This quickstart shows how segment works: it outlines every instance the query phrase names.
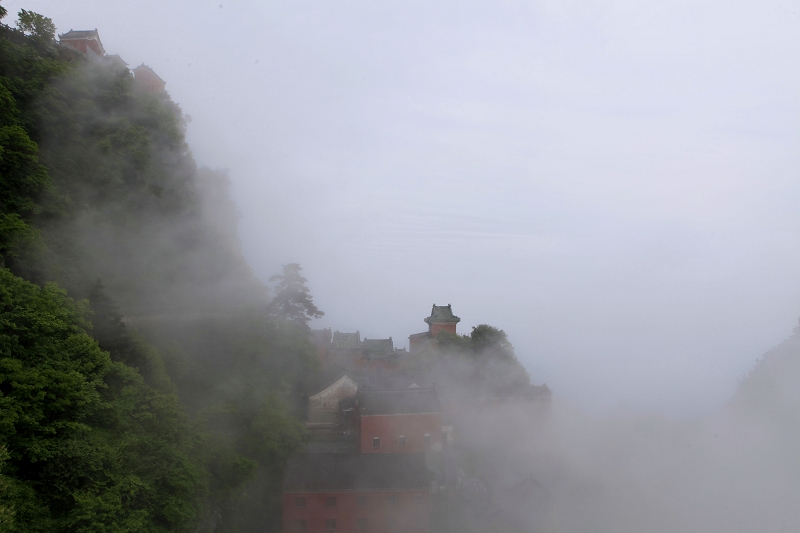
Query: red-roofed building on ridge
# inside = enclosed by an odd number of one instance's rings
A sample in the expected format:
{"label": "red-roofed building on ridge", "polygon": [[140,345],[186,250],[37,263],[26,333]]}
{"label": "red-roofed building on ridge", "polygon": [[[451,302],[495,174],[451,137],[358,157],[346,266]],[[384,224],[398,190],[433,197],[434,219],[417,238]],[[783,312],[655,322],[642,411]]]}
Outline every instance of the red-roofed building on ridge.
{"label": "red-roofed building on ridge", "polygon": [[133,69],[133,71],[136,83],[145,91],[153,93],[159,93],[164,92],[165,88],[166,82],[157,75],[149,66],[143,64]]}
{"label": "red-roofed building on ridge", "polygon": [[87,55],[94,55],[98,57],[103,57],[106,53],[100,40],[98,30],[71,30],[64,34],[59,34],[59,42],[67,45]]}

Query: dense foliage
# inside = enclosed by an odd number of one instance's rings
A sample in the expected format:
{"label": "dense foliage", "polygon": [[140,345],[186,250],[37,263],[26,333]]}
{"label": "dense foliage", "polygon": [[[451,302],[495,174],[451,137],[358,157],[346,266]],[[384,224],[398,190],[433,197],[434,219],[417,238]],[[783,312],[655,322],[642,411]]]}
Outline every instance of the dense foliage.
{"label": "dense foliage", "polygon": [[203,473],[191,457],[197,447],[175,395],[158,391],[146,385],[137,371],[112,360],[88,334],[87,307],[70,299],[52,283],[42,288],[12,275],[8,270],[0,270],[0,430],[0,444],[8,451],[7,472],[13,481],[8,499],[20,531],[182,531],[198,513],[199,497],[204,492]]}
{"label": "dense foliage", "polygon": [[306,321],[282,315],[242,258],[236,234],[236,212],[229,197],[227,177],[223,173],[197,167],[184,140],[185,119],[167,93],[153,94],[139,88],[129,71],[118,64],[89,61],[82,54],[53,42],[53,22],[41,15],[22,10],[17,29],[0,26],[0,333],[0,531],[265,531],[278,529],[280,484],[284,461],[306,438],[300,417],[309,391],[317,386],[316,357],[307,335],[307,318],[319,315],[296,265],[283,272],[286,289],[302,295]]}

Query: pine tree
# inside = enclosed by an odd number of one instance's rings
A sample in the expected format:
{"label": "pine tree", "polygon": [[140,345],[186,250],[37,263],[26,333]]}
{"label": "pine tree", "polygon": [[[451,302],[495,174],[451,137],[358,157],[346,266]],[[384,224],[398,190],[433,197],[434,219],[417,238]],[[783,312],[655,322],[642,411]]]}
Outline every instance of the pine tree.
{"label": "pine tree", "polygon": [[282,274],[270,277],[270,282],[279,281],[275,287],[275,296],[269,304],[267,312],[270,319],[294,324],[304,329],[309,329],[308,322],[312,319],[324,316],[324,312],[320,311],[315,305],[306,284],[307,280],[301,274],[302,269],[298,263],[291,263],[283,266]]}

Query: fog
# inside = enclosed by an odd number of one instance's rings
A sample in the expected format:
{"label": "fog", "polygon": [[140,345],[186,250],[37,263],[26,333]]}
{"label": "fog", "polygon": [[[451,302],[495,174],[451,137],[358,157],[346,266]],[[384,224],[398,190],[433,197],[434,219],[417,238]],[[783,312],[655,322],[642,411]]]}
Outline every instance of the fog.
{"label": "fog", "polygon": [[229,170],[245,255],[262,281],[291,261],[302,265],[317,303],[327,314],[313,325],[400,340],[421,329],[430,303],[452,303],[463,332],[482,322],[505,329],[535,383],[546,382],[557,396],[584,410],[655,412],[668,416],[703,415],[719,411],[760,353],[787,337],[799,313],[798,183],[798,10],[788,2],[636,2],[382,3],[82,1],[3,1],[11,14],[23,7],[52,17],[59,30],[98,28],[107,53],[119,53],[132,67],[145,62],[167,81],[167,90],[192,118],[187,137],[199,164]]}

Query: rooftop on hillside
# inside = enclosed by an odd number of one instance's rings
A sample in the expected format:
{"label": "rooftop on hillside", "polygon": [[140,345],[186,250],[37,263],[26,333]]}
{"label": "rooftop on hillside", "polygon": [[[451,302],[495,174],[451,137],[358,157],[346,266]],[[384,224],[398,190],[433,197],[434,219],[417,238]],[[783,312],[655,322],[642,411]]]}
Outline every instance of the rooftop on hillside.
{"label": "rooftop on hillside", "polygon": [[341,349],[346,349],[359,348],[361,343],[360,336],[360,332],[351,333],[335,331],[332,336],[332,344],[334,348]]}
{"label": "rooftop on hillside", "polygon": [[76,39],[95,39],[99,40],[99,34],[97,29],[91,30],[70,30],[63,34],[59,34],[59,39],[63,40]]}
{"label": "rooftop on hillside", "polygon": [[[59,34],[58,37],[60,42],[71,41],[78,41],[83,40],[96,41],[97,45],[97,50],[92,50],[102,56],[106,53],[99,36],[98,29],[90,30],[71,30],[63,34]],[[87,50],[81,50],[85,52]]]}
{"label": "rooftop on hillside", "polygon": [[367,356],[372,358],[377,357],[387,357],[394,354],[394,347],[392,338],[391,337],[387,339],[364,339],[362,345]]}

